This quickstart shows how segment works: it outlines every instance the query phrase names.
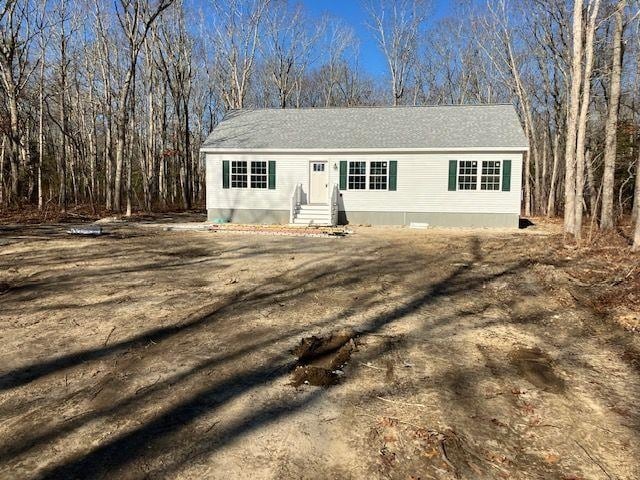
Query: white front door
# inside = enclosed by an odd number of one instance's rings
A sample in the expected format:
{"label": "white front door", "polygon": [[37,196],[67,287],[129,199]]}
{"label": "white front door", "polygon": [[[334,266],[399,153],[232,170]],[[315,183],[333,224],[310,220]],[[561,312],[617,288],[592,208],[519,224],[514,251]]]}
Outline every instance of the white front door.
{"label": "white front door", "polygon": [[309,183],[309,204],[328,204],[328,163],[325,161],[314,161],[310,162]]}

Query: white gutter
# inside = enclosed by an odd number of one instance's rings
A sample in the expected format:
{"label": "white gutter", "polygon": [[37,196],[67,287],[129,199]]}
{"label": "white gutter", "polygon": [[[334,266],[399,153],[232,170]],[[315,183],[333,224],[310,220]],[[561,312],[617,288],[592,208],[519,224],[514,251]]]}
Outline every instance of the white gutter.
{"label": "white gutter", "polygon": [[452,148],[386,148],[374,149],[368,148],[358,149],[273,149],[267,148],[263,149],[257,148],[252,149],[203,147],[199,150],[204,153],[231,154],[267,153],[282,154],[350,154],[371,153],[369,154],[382,153],[420,153],[443,152],[528,152],[530,147],[474,147]]}

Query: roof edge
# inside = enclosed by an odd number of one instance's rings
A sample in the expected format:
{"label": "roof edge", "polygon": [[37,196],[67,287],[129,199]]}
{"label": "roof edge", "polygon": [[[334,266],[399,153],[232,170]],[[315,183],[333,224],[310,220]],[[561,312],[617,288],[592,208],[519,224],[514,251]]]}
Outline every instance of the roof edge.
{"label": "roof edge", "polygon": [[319,106],[297,107],[286,108],[276,107],[248,107],[227,109],[223,117],[226,113],[235,112],[260,111],[291,111],[310,110],[341,110],[364,109],[411,109],[434,108],[476,107],[512,106],[515,110],[515,104],[506,102],[504,103],[497,103],[463,104],[441,104],[419,105],[366,105],[344,106]]}
{"label": "roof edge", "polygon": [[290,149],[278,148],[274,149],[266,148],[254,148],[244,149],[205,147],[200,148],[201,153],[239,154],[246,153],[268,153],[299,154],[314,153],[320,154],[347,153],[429,153],[452,152],[514,152],[523,153],[529,151],[529,146],[511,146],[489,147],[460,147],[414,148],[355,148],[347,149],[343,148],[339,149]]}

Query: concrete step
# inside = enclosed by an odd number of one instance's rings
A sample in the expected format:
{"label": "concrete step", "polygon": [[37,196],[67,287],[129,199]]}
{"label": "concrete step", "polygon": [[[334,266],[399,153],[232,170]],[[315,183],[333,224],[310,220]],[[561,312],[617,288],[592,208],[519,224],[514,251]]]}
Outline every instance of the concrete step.
{"label": "concrete step", "polygon": [[330,209],[329,205],[311,205],[305,204],[303,205],[299,205],[298,208],[299,210],[308,211],[329,211]]}
{"label": "concrete step", "polygon": [[321,220],[315,219],[308,220],[310,219],[305,219],[295,218],[293,223],[296,225],[303,225],[326,226],[330,226],[332,225],[330,219],[325,219]]}
{"label": "concrete step", "polygon": [[326,219],[330,220],[331,216],[329,213],[317,213],[301,212],[296,215],[295,214],[295,218],[306,219]]}

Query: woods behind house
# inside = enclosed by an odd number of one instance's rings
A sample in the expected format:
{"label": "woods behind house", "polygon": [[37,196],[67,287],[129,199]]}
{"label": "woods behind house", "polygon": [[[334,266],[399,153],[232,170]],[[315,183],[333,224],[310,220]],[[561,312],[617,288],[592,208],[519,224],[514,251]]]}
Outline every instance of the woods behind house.
{"label": "woods behind house", "polygon": [[458,2],[448,16],[437,15],[430,3],[423,0],[362,0],[365,21],[387,63],[385,76],[374,76],[364,67],[355,29],[341,19],[313,14],[302,4],[284,0],[114,0],[4,0],[0,6],[0,209],[31,205],[41,208],[87,204],[96,211],[130,212],[178,207],[188,209],[204,201],[204,166],[198,147],[228,109],[263,107],[284,108],[374,105],[459,104],[509,102],[516,105],[531,147],[525,161],[523,210],[525,215],[564,215],[565,231],[580,242],[584,219],[603,229],[613,229],[623,218],[635,220],[636,248],[640,243],[640,17],[638,0],[491,0],[487,2]]}

